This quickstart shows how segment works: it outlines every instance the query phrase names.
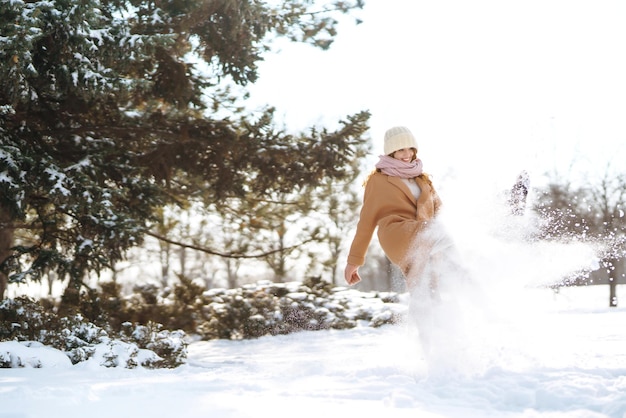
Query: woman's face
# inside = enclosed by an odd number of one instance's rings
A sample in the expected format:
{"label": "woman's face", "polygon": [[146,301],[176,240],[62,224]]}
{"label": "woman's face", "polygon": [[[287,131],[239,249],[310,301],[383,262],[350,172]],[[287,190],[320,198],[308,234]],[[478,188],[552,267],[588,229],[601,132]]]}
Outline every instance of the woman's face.
{"label": "woman's face", "polygon": [[404,148],[394,152],[392,155],[393,158],[404,161],[405,162],[411,162],[416,157],[416,153],[415,149],[411,148]]}

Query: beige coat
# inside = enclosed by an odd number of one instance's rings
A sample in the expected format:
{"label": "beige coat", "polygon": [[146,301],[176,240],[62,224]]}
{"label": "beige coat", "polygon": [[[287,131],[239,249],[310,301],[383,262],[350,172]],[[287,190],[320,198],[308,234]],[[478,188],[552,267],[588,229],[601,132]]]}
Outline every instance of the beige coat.
{"label": "beige coat", "polygon": [[398,265],[406,277],[413,266],[413,258],[408,256],[410,251],[415,248],[419,251],[421,244],[429,248],[432,243],[420,242],[420,234],[437,213],[441,205],[441,201],[434,189],[421,176],[414,179],[422,191],[417,201],[401,178],[376,172],[370,176],[365,188],[362,208],[354,239],[351,246],[347,261],[350,264],[360,266],[364,264],[367,251],[373,235],[374,230],[378,227],[378,236],[381,247],[387,256],[394,264]]}

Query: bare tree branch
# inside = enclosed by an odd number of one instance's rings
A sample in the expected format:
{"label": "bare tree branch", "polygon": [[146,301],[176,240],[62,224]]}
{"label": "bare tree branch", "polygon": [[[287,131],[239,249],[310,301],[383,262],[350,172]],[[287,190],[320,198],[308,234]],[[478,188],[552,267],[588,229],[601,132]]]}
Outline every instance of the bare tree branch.
{"label": "bare tree branch", "polygon": [[147,232],[146,234],[164,242],[181,247],[203,252],[209,254],[225,258],[244,259],[262,258],[283,251],[291,251],[305,244],[314,240],[315,239],[309,239],[286,248],[274,250],[262,253],[254,254],[226,253],[219,252],[208,248],[192,244],[182,243],[152,232]]}

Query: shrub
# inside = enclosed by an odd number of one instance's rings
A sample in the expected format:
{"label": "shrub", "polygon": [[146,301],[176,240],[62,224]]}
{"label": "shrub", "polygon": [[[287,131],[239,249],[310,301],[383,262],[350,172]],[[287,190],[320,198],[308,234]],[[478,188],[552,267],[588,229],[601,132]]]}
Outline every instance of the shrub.
{"label": "shrub", "polygon": [[202,321],[198,326],[196,332],[202,339],[224,338],[229,339],[254,338],[264,335],[286,334],[305,330],[338,329],[354,328],[361,321],[370,326],[377,326],[396,323],[401,319],[402,313],[398,295],[391,293],[366,293],[340,288],[334,288],[325,282],[312,279],[312,281],[301,283],[281,283],[261,282],[235,289],[214,289],[206,292],[203,296],[205,302],[201,310]]}
{"label": "shrub", "polygon": [[28,297],[23,296],[13,299],[5,299],[0,302],[0,341],[17,340],[23,341],[30,340],[37,341],[42,337],[41,333],[45,331],[47,326],[54,325],[57,320],[56,316],[53,312],[45,310],[38,302]]}
{"label": "shrub", "polygon": [[[186,362],[187,350],[186,335],[195,335],[205,340],[216,339],[244,339],[306,331],[352,328],[361,325],[377,327],[398,322],[405,311],[397,293],[362,292],[334,286],[318,278],[310,278],[302,282],[276,283],[264,281],[234,289],[212,289],[207,291],[190,280],[181,277],[181,282],[171,289],[162,290],[153,285],[136,286],[133,294],[123,297],[120,286],[114,283],[102,283],[100,291],[94,290],[80,294],[78,306],[86,310],[90,317],[78,312],[59,317],[54,312],[56,305],[49,300],[42,300],[46,307],[30,298],[22,297],[0,302],[0,341],[35,341],[52,346],[66,353],[73,363],[96,359],[108,367],[176,367]],[[9,362],[5,357],[0,357],[0,367]]]}
{"label": "shrub", "polygon": [[[177,367],[185,362],[187,354],[184,331],[165,331],[160,324],[150,324],[150,332],[146,332],[142,326],[133,327],[130,323],[125,324],[125,332],[111,335],[106,330],[86,320],[80,313],[59,318],[54,312],[44,310],[39,303],[29,298],[22,297],[11,300],[7,299],[0,303],[0,341],[35,341],[63,351],[74,364],[96,358],[106,367],[122,367],[133,368],[139,365],[150,368],[161,367]],[[0,367],[24,366],[11,360],[10,353],[3,353],[0,357]]]}

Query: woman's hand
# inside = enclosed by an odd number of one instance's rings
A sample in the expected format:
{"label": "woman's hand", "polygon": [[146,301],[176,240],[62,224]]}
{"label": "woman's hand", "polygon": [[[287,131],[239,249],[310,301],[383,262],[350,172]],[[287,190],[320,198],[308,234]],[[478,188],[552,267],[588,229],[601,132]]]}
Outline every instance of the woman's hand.
{"label": "woman's hand", "polygon": [[347,264],[344,273],[344,277],[348,285],[353,285],[361,281],[361,277],[358,273],[358,266],[350,264]]}

